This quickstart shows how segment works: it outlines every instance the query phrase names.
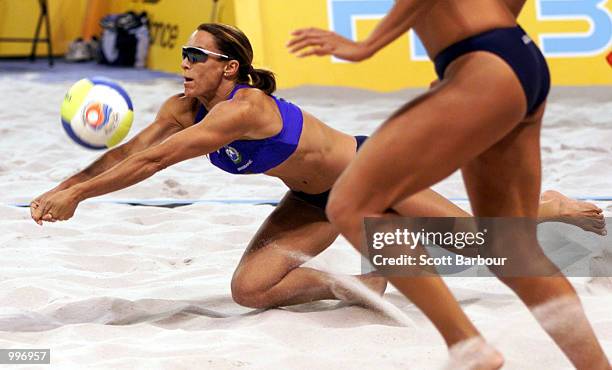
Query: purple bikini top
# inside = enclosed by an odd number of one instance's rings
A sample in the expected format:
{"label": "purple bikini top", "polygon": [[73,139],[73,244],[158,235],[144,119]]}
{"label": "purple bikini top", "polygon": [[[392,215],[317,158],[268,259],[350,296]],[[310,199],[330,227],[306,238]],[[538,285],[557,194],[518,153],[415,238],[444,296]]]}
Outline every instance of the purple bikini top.
{"label": "purple bikini top", "polygon": [[[262,139],[250,140],[236,140],[209,154],[209,158],[213,165],[227,172],[234,174],[247,174],[262,173],[276,167],[287,159],[297,149],[303,126],[303,116],[299,107],[280,98],[270,95],[275,101],[281,115],[283,127],[279,133],[274,136]],[[200,123],[207,113],[206,108],[202,105],[196,115],[195,123]],[[238,90],[252,87],[247,85],[236,85],[227,99],[231,100]]]}

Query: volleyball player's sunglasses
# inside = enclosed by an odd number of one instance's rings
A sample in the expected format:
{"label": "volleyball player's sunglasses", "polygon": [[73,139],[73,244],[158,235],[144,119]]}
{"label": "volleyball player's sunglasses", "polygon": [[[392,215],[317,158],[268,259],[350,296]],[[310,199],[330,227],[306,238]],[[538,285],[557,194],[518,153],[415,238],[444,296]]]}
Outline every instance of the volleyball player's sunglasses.
{"label": "volleyball player's sunglasses", "polygon": [[191,63],[206,62],[210,55],[223,59],[230,59],[229,56],[210,51],[205,49],[192,46],[182,46],[182,59],[186,59]]}

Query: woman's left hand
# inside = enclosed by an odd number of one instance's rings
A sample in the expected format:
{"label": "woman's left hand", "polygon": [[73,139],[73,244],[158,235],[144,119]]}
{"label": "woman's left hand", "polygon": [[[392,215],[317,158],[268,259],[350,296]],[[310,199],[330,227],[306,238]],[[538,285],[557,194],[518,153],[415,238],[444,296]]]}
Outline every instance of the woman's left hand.
{"label": "woman's left hand", "polygon": [[31,210],[32,218],[41,226],[43,221],[51,222],[67,220],[72,217],[79,203],[79,201],[75,193],[71,189],[67,189],[54,194],[48,198],[40,200],[31,204]]}
{"label": "woman's left hand", "polygon": [[[303,57],[314,55],[320,56],[333,55],[339,58],[350,61],[360,61],[368,58],[372,55],[363,43],[352,41],[333,32],[315,28],[309,28],[307,29],[301,29],[297,30],[292,33],[292,39],[286,44],[291,53],[296,53],[301,52],[296,56]],[[306,48],[310,48],[308,51],[301,51]]]}

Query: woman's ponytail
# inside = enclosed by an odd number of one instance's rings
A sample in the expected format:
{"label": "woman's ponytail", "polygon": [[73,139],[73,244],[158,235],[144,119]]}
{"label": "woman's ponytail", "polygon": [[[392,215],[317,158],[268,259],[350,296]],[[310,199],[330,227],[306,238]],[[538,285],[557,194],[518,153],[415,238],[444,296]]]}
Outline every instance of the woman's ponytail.
{"label": "woman's ponytail", "polygon": [[276,86],[275,75],[270,71],[263,69],[256,69],[251,66],[249,73],[252,81],[251,86],[259,89],[263,91],[267,94],[272,94],[276,90]]}

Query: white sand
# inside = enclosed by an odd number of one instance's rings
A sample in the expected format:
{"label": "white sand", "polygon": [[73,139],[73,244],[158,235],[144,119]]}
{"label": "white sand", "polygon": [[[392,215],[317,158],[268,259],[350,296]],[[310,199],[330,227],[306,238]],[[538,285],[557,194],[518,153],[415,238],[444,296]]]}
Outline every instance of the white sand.
{"label": "white sand", "polygon": [[[251,236],[273,208],[269,206],[213,204],[197,204],[173,209],[100,203],[82,203],[72,221],[38,226],[29,217],[29,210],[7,204],[28,201],[93,160],[99,153],[84,150],[71,143],[59,125],[59,104],[69,84],[38,83],[35,75],[15,77],[0,75],[0,135],[0,247],[3,263],[0,272],[0,347],[51,348],[52,369],[352,369],[441,368],[447,360],[447,351],[440,336],[417,308],[391,288],[384,298],[396,306],[417,326],[408,328],[379,313],[330,301],[262,312],[240,307],[231,300],[229,284],[234,268]],[[555,90],[543,130],[544,189],[553,188],[571,195],[612,196],[612,104],[609,89]],[[463,308],[481,331],[505,355],[508,369],[549,369],[570,368],[569,363],[513,294],[494,279],[447,278]],[[230,176],[211,166],[206,159],[196,159],[173,167],[136,186],[105,196],[100,199],[135,198],[211,199],[278,199],[286,190],[278,180],[263,176]],[[345,89],[302,88],[279,93],[340,130],[355,134],[368,134],[414,91],[383,95]],[[612,286],[607,280],[574,279],[588,314],[608,355],[612,357]],[[164,99],[181,88],[167,79],[145,84],[125,83],[135,103],[137,119],[132,134],[146,125]],[[338,241],[310,264],[340,272],[358,273],[359,258],[343,239]],[[466,197],[460,177],[456,174],[435,187],[448,197]],[[612,213],[611,203],[598,202],[609,217]]]}

